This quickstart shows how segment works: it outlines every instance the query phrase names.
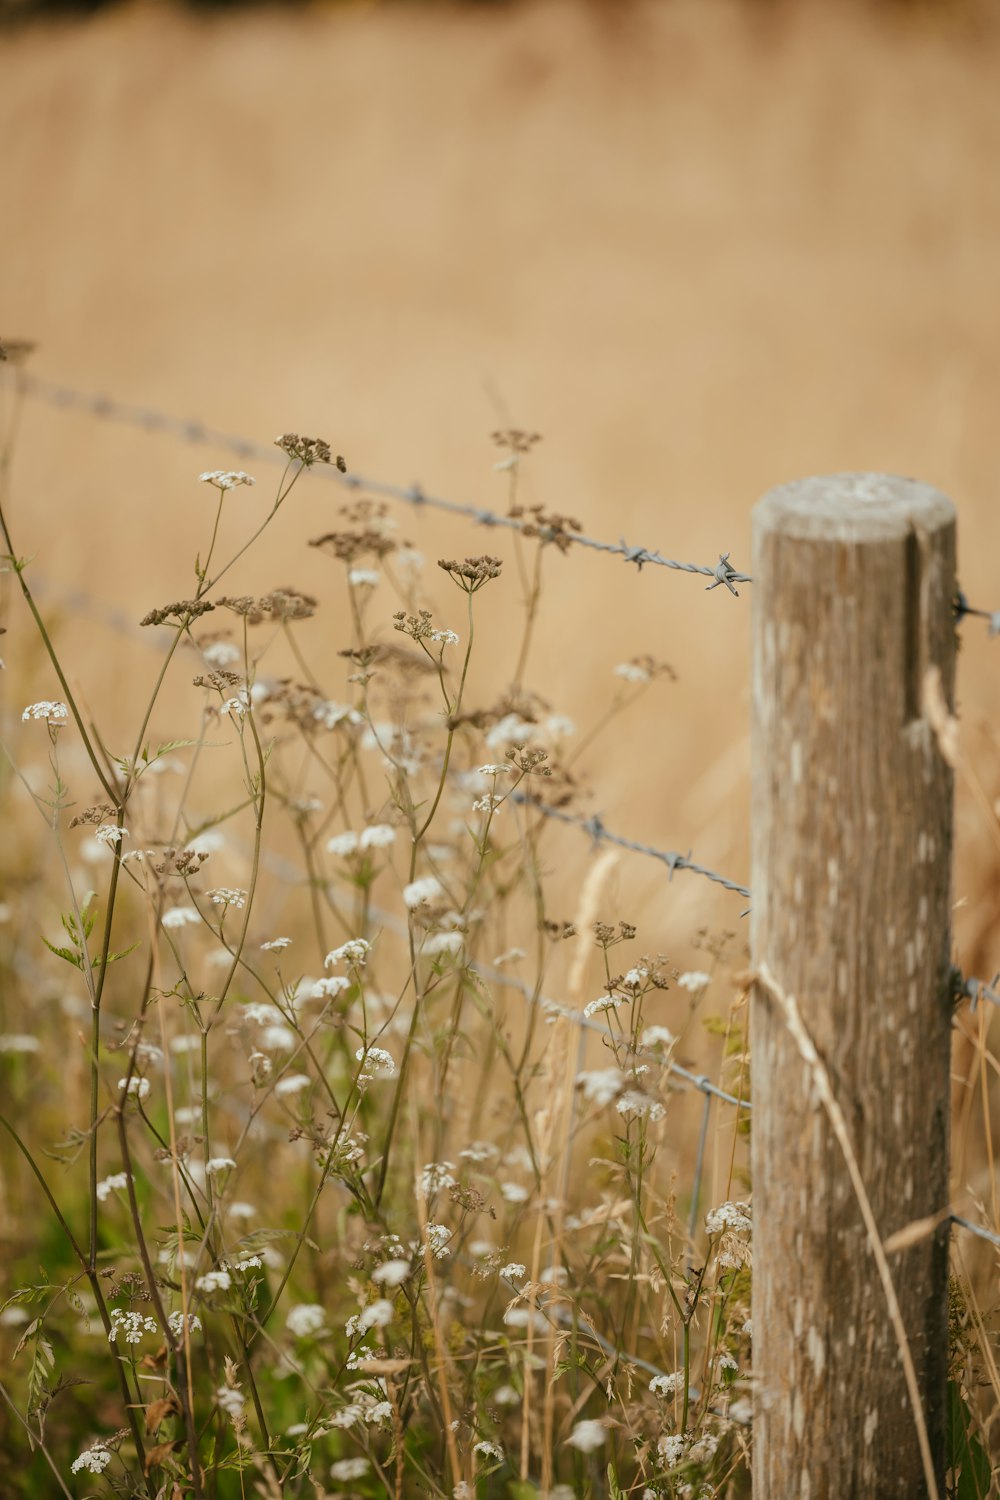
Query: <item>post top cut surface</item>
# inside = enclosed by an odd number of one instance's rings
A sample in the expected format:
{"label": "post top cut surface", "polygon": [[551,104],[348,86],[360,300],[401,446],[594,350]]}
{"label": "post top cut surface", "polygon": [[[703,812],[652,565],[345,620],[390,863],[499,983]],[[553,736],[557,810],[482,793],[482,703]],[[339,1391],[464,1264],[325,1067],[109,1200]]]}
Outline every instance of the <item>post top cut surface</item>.
{"label": "post top cut surface", "polygon": [[807,539],[857,541],[903,538],[914,525],[929,533],[955,523],[955,511],[952,502],[934,487],[910,478],[886,474],[849,472],[832,475],[809,477],[770,490],[753,509],[754,530]]}

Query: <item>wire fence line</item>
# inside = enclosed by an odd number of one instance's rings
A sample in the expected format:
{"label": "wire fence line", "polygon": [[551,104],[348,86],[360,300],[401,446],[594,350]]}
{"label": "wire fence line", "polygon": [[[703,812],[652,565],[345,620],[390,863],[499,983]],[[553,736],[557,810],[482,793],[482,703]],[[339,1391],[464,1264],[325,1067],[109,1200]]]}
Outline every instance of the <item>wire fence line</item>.
{"label": "wire fence line", "polygon": [[[453,501],[426,491],[417,483],[405,486],[350,472],[343,473],[333,465],[316,465],[313,472],[349,490],[361,490],[418,507],[426,507],[462,517],[485,527],[522,531],[530,524],[543,540],[558,540],[561,548],[570,545],[620,557],[640,569],[647,564],[712,578],[708,591],[721,586],[738,598],[737,583],[752,583],[752,578],[729,563],[729,552],[720,553],[717,564],[705,565],[665,557],[659,550],[627,543],[624,539],[611,543],[572,530],[555,532],[531,519],[505,515],[489,508]],[[282,466],[288,461],[275,447],[217,429],[197,420],[178,418],[159,409],[137,406],[23,373],[19,378],[28,396],[58,410],[79,412],[98,419],[170,437],[184,443],[212,447],[245,461]]]}
{"label": "wire fence line", "polygon": [[[342,473],[334,466],[319,465],[314,472],[350,491],[362,490],[419,508],[423,507],[462,517],[478,525],[521,532],[530,524],[543,541],[558,540],[562,551],[571,545],[619,557],[641,569],[647,564],[712,578],[708,591],[721,586],[738,598],[737,583],[751,583],[752,577],[731,565],[729,552],[721,553],[717,565],[703,565],[665,557],[659,550],[593,538],[575,530],[556,533],[533,521],[428,493],[418,484],[400,485],[354,473]],[[246,461],[274,466],[283,465],[287,459],[272,446],[219,430],[197,420],[178,418],[159,409],[134,405],[20,372],[18,379],[26,395],[57,410],[76,411],[93,418],[166,436],[183,443],[212,447]],[[611,844],[664,863],[671,879],[678,868],[697,874],[749,900],[751,889],[675,851],[668,851],[610,832],[596,813],[587,819],[544,804],[519,792],[512,799],[548,818],[580,828],[597,844]],[[608,1035],[606,1026],[551,998],[536,994],[532,987],[490,965],[476,965],[476,972],[489,982],[519,992],[526,1001],[574,1022],[580,1029]],[[720,1088],[706,1077],[667,1059],[666,1072],[706,1096],[700,1136],[703,1146],[714,1099],[750,1113],[751,1103]],[[63,601],[67,608],[90,613],[117,632],[134,634],[137,627],[120,611],[97,607],[86,595],[76,594]],[[957,975],[957,990],[976,1006],[981,999],[1000,1006],[999,975],[990,984]],[[986,619],[990,636],[1000,636],[1000,612],[976,608],[960,590],[955,599],[956,619],[971,616]],[[950,1214],[950,1223],[1000,1248],[1000,1235],[960,1215]],[[371,914],[388,925],[397,925],[399,919],[373,906]],[[298,880],[305,879],[287,860],[278,862]]]}

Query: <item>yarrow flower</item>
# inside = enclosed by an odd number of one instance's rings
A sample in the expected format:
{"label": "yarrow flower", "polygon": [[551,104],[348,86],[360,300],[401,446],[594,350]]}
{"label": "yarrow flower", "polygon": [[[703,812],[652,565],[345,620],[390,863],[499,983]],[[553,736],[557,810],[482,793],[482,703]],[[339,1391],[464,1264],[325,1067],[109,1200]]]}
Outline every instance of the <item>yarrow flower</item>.
{"label": "yarrow flower", "polygon": [[82,1452],[73,1462],[70,1467],[74,1474],[83,1470],[99,1476],[112,1461],[112,1454],[107,1448],[100,1444],[96,1444],[90,1448]]}
{"label": "yarrow flower", "polygon": [[207,482],[222,491],[226,491],[238,486],[245,485],[251,486],[256,483],[255,479],[243,471],[229,471],[215,470],[201,473],[198,477],[200,482]]}
{"label": "yarrow flower", "polygon": [[59,701],[50,701],[44,700],[27,706],[22,713],[22,721],[35,720],[44,720],[53,724],[64,722],[68,719],[68,710],[66,704]]}

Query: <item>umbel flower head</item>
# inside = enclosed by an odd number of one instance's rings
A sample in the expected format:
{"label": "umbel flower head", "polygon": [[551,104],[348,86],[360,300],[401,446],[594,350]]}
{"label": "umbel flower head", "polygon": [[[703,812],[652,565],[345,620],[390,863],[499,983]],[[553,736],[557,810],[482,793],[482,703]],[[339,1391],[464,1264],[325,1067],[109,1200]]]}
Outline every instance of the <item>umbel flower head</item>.
{"label": "umbel flower head", "polygon": [[307,467],[317,462],[329,464],[332,462],[340,472],[346,472],[346,462],[340,454],[333,459],[330,446],[326,441],[290,433],[284,433],[275,438],[275,443],[290,459],[297,460]]}
{"label": "umbel flower head", "polygon": [[198,476],[200,482],[205,482],[211,484],[222,492],[244,485],[252,486],[256,483],[255,479],[244,471],[229,471],[216,470],[204,472]]}
{"label": "umbel flower head", "polygon": [[474,557],[467,557],[461,561],[439,559],[438,566],[444,571],[466,592],[471,594],[477,591],[492,579],[500,575],[502,568],[502,560],[491,555],[485,554]]}

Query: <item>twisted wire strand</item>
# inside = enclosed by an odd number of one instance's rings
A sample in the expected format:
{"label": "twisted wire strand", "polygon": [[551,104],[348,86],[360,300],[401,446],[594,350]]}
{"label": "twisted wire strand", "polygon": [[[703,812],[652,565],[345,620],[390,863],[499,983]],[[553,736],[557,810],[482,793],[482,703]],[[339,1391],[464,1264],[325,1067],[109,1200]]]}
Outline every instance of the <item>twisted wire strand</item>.
{"label": "twisted wire strand", "polygon": [[[96,418],[150,432],[157,432],[187,443],[213,447],[245,461],[283,466],[287,459],[272,447],[191,419],[181,419],[155,408],[143,407],[22,373],[19,377],[25,394],[58,410],[78,411]],[[544,526],[483,507],[453,501],[427,492],[417,483],[404,486],[321,464],[314,466],[314,472],[350,490],[361,490],[418,507],[424,506],[467,518],[479,525],[522,531],[530,523],[544,542],[553,540],[555,534]],[[712,578],[708,590],[721,586],[738,597],[737,583],[752,583],[752,578],[729,563],[729,552],[721,553],[717,564],[705,565],[668,558],[656,549],[597,539],[577,532],[559,533],[560,547],[569,544],[609,555],[616,555],[640,569],[647,564]]]}

